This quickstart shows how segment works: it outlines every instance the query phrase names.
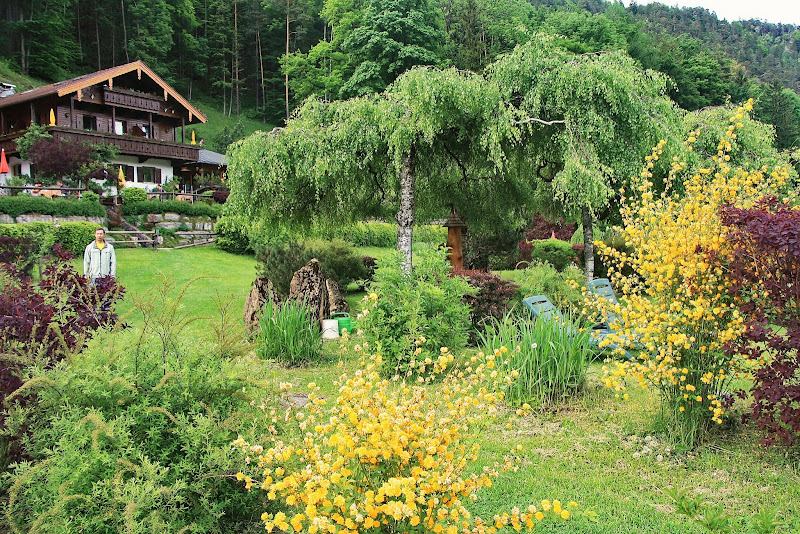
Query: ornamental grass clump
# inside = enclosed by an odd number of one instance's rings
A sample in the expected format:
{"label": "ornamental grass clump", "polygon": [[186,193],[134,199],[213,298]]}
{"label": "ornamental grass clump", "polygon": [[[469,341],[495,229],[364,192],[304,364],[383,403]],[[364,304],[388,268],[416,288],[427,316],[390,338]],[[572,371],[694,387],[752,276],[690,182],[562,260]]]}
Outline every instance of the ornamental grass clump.
{"label": "ornamental grass clump", "polygon": [[289,366],[298,366],[317,361],[321,358],[322,350],[322,339],[318,325],[312,319],[309,311],[302,301],[290,299],[279,305],[274,304],[271,300],[267,300],[262,309],[260,323],[261,333],[256,350],[257,355],[263,359],[272,359]]}
{"label": "ornamental grass clump", "polygon": [[[728,290],[729,283],[727,267],[733,250],[726,237],[727,229],[722,225],[720,211],[723,205],[750,207],[762,196],[779,191],[790,176],[786,168],[752,168],[747,164],[732,166],[730,153],[738,141],[736,132],[753,106],[749,103],[736,112],[708,167],[690,173],[677,156],[673,159],[665,191],[660,194],[654,189],[653,166],[662,154],[664,143],[660,143],[647,158],[646,166],[623,198],[621,232],[631,253],[620,252],[597,242],[600,252],[612,266],[609,270],[615,289],[623,294],[622,305],[613,306],[604,301],[598,303],[605,313],[614,312],[620,316],[618,333],[607,336],[605,344],[615,343],[637,349],[638,357],[631,361],[617,361],[604,368],[606,386],[625,396],[626,378],[632,378],[643,387],[656,387],[661,395],[664,414],[677,431],[678,440],[692,447],[709,427],[722,422],[731,401],[730,381],[742,367],[739,355],[722,350],[724,346],[742,335],[745,323]],[[689,149],[700,134],[698,130],[685,142]]]}
{"label": "ornamental grass clump", "polygon": [[570,320],[562,321],[557,318],[531,320],[527,318],[516,318],[508,315],[489,324],[480,338],[481,349],[487,353],[503,352],[508,347],[515,347],[514,357],[509,360],[509,368],[518,373],[518,377],[510,383],[505,393],[506,401],[513,405],[528,403],[536,405],[546,405],[577,394],[585,384],[587,369],[594,353],[590,330],[576,328]]}
{"label": "ornamental grass clump", "polygon": [[[369,355],[351,375],[341,376],[338,396],[329,400],[319,396],[316,384],[309,384],[308,401],[304,409],[287,411],[286,420],[296,423],[296,434],[273,435],[268,445],[250,444],[241,437],[232,444],[245,456],[246,472],[236,474],[248,489],[261,488],[270,500],[282,502],[285,511],[261,515],[267,531],[341,534],[414,532],[491,534],[504,527],[530,530],[547,515],[568,519],[578,505],[544,500],[540,509],[536,506],[515,507],[486,520],[472,515],[466,506],[502,472],[515,469],[514,450],[500,463],[482,468],[476,465],[479,455],[478,436],[501,411],[502,389],[513,377],[502,371],[505,351],[497,351],[502,356],[480,354],[467,359],[463,365],[447,373],[434,387],[380,378],[381,358]],[[453,360],[445,347],[431,368],[441,375]]]}

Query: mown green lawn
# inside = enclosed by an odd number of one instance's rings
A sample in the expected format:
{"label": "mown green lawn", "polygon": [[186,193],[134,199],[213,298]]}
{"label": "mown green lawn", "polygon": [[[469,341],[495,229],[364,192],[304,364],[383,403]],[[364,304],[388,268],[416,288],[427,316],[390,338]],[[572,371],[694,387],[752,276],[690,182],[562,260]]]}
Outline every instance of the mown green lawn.
{"label": "mown green lawn", "polygon": [[[787,524],[777,532],[800,532],[800,468],[797,457],[780,448],[766,449],[757,446],[759,436],[752,425],[721,428],[693,451],[676,450],[671,436],[657,426],[658,400],[656,392],[630,387],[630,400],[622,401],[600,385],[601,363],[590,368],[590,381],[583,395],[532,415],[508,428],[501,423],[479,437],[482,459],[488,464],[498,461],[516,445],[522,445],[518,472],[505,473],[469,507],[483,517],[546,499],[573,500],[597,513],[597,524],[579,516],[567,522],[545,522],[538,527],[539,532],[691,534],[704,531],[676,513],[664,489],[683,488],[740,519],[731,532],[749,532],[745,527],[751,515],[766,508],[776,508]],[[256,271],[254,258],[228,254],[209,247],[177,250],[118,250],[118,276],[128,293],[121,311],[131,310],[133,301],[146,295],[165,275],[177,288],[197,277],[204,277],[193,284],[182,300],[185,309],[196,316],[214,316],[214,295],[232,295],[236,300],[238,318]],[[251,361],[264,368],[253,371],[256,376],[271,376],[277,383],[290,381],[298,388],[313,380],[323,388],[321,393],[332,398],[336,393],[335,379],[345,370],[354,368],[353,360],[338,360],[335,342],[327,342],[328,362],[300,369],[284,369],[270,362]],[[192,328],[203,328],[206,321],[198,321]],[[134,314],[129,323],[138,324]]]}

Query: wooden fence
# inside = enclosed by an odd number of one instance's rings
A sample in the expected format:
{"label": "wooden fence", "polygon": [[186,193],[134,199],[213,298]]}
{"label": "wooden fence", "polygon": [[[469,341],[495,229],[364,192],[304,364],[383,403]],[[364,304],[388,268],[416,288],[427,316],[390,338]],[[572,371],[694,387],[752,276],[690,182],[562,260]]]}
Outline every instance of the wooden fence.
{"label": "wooden fence", "polygon": [[[132,245],[137,246],[145,244],[149,247],[151,247],[155,250],[158,245],[159,239],[158,228],[150,231],[141,230],[139,231],[107,231],[106,235],[112,236],[117,235],[132,235],[133,239],[127,240],[120,240],[114,239],[113,246],[117,247],[121,245]],[[142,239],[135,237],[139,235],[152,236],[147,239]]]}

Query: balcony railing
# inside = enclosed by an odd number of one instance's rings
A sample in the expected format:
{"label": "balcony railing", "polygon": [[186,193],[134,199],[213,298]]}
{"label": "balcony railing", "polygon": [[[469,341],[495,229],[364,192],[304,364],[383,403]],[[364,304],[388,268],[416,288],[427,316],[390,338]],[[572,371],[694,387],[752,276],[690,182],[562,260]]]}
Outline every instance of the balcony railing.
{"label": "balcony railing", "polygon": [[[142,138],[95,131],[50,126],[46,129],[54,138],[78,141],[94,144],[101,144],[118,146],[120,155],[132,155],[151,158],[158,158],[176,160],[187,162],[195,162],[199,160],[199,152],[200,148],[196,146],[154,139]],[[8,154],[16,152],[16,139],[19,135],[0,137],[0,148],[4,148]]]}

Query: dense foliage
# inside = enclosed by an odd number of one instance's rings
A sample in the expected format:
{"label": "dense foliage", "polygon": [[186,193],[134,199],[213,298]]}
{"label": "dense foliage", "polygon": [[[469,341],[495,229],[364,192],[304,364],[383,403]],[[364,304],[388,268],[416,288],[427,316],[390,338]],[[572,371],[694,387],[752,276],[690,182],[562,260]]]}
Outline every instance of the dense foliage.
{"label": "dense foliage", "polygon": [[451,277],[450,268],[443,252],[427,250],[416,253],[414,270],[410,272],[401,269],[402,257],[396,252],[379,262],[359,316],[358,328],[364,333],[366,345],[373,351],[381,355],[381,373],[385,376],[409,377],[416,375],[423,377],[431,374],[442,349],[460,350],[466,345],[470,323],[470,309],[463,297],[475,291],[463,277]]}
{"label": "dense foliage", "polygon": [[[624,304],[610,311],[620,314],[620,335],[609,335],[606,339],[640,351],[637,359],[613,364],[606,369],[606,384],[620,392],[625,390],[624,377],[631,377],[645,387],[654,386],[660,390],[665,411],[680,430],[680,438],[690,445],[694,444],[712,424],[720,424],[732,401],[729,384],[737,372],[743,370],[736,356],[724,350],[725,344],[736,340],[744,331],[743,319],[728,291],[729,281],[725,266],[732,258],[734,252],[721,222],[720,209],[723,205],[750,207],[765,194],[774,193],[787,185],[790,175],[787,167],[753,168],[744,163],[736,167],[730,154],[740,142],[737,133],[752,106],[748,103],[733,116],[709,167],[691,169],[676,156],[673,160],[667,183],[679,188],[680,194],[674,194],[672,189],[660,195],[653,189],[655,165],[663,152],[663,143],[656,146],[623,202],[623,236],[633,251],[626,253],[603,247],[601,251],[613,264],[612,283],[625,295]],[[701,132],[695,130],[686,142],[692,146]],[[619,270],[626,265],[632,268],[633,274],[624,275]]]}
{"label": "dense foliage", "polygon": [[498,358],[503,358],[508,347],[515,347],[514,352],[505,365],[509,371],[513,371],[518,376],[507,388],[505,394],[508,402],[516,406],[528,403],[539,407],[558,402],[578,394],[585,385],[587,369],[594,353],[590,330],[579,328],[569,319],[562,321],[557,318],[533,319],[526,314],[517,316],[509,315],[489,322],[480,338],[481,350],[488,354],[494,353]]}
{"label": "dense foliage", "polygon": [[[756,21],[725,22],[705,9],[669,7],[659,4],[625,6],[599,0],[576,3],[552,0],[490,2],[486,0],[459,0],[448,2],[380,0],[352,3],[335,0],[285,3],[251,0],[153,0],[144,7],[137,2],[110,0],[10,0],[0,23],[0,45],[18,70],[50,82],[140,59],[188,96],[199,90],[221,101],[226,115],[245,114],[275,122],[313,93],[329,100],[381,90],[408,66],[424,64],[450,66],[479,72],[501,54],[528,40],[533,31],[561,36],[569,50],[578,54],[624,49],[644,67],[662,71],[677,82],[672,95],[686,109],[723,104],[727,95],[737,104],[752,96],[757,84],[776,80],[793,91],[800,72],[797,26]],[[218,146],[222,147],[239,138],[225,137]]]}
{"label": "dense foliage", "polygon": [[100,226],[90,222],[73,222],[57,223],[33,222],[4,225],[0,223],[0,236],[17,237],[29,240],[35,244],[32,250],[34,255],[27,260],[32,261],[41,257],[47,253],[54,244],[59,244],[64,249],[76,256],[81,256],[85,248],[94,238],[94,232]]}
{"label": "dense foliage", "polygon": [[800,213],[794,206],[770,196],[748,209],[727,206],[723,208],[722,219],[734,250],[730,266],[731,294],[735,296],[745,319],[745,330],[741,338],[732,341],[729,350],[746,354],[750,360],[759,364],[754,372],[752,418],[764,433],[763,443],[770,444],[778,442],[790,445],[796,444],[800,439],[800,407],[796,401],[800,396],[800,385],[796,379],[800,362],[797,351],[800,344],[800,314],[797,281],[800,276]]}
{"label": "dense foliage", "polygon": [[463,297],[471,309],[470,316],[473,328],[479,331],[483,329],[488,320],[502,318],[509,310],[509,303],[516,294],[519,286],[512,281],[505,279],[486,270],[460,270],[452,272],[454,276],[460,276],[466,278],[470,285],[477,290]]}
{"label": "dense foliage", "polygon": [[[72,255],[57,244],[44,259],[45,267],[38,282],[31,281],[18,263],[0,263],[0,361],[0,404],[10,408],[17,403],[27,404],[28,393],[14,393],[22,384],[26,369],[35,366],[49,368],[62,359],[81,350],[98,329],[115,324],[117,320],[115,308],[125,291],[112,277],[99,278],[95,286],[90,286],[89,281],[76,273],[70,263]],[[3,467],[26,452],[19,445],[25,427],[9,430],[5,423],[5,412],[0,418],[0,424]],[[0,251],[3,256],[20,251],[19,240],[3,239],[6,247],[15,246],[16,250]],[[30,251],[39,245],[31,239]],[[16,400],[13,404],[8,398],[13,392]]]}
{"label": "dense foliage", "polygon": [[147,193],[144,188],[132,187],[123,187],[120,192],[124,203],[130,204],[135,202],[139,202],[147,200]]}
{"label": "dense foliage", "polygon": [[15,218],[23,214],[33,214],[50,215],[60,217],[80,216],[105,218],[107,214],[103,206],[96,202],[84,200],[50,199],[43,197],[38,197],[21,195],[19,196],[0,196],[0,212]]}
{"label": "dense foliage", "polygon": [[256,352],[259,358],[273,360],[288,366],[297,366],[318,363],[322,354],[322,339],[320,335],[319,323],[314,320],[308,309],[302,301],[290,299],[278,305],[268,299],[264,305],[260,314],[260,332],[257,342]]}
{"label": "dense foliage", "polygon": [[163,201],[151,200],[145,200],[141,201],[122,205],[122,214],[125,216],[132,215],[136,215],[174,213],[191,217],[202,217],[217,218],[221,216],[222,210],[222,206],[218,205],[210,205],[203,203],[192,203],[176,200]]}
{"label": "dense foliage", "polygon": [[10,472],[5,512],[6,524],[15,532],[138,532],[219,532],[242,531],[257,521],[261,506],[259,496],[241,491],[232,476],[236,469],[229,454],[230,442],[238,435],[258,426],[258,410],[249,401],[266,402],[270,393],[245,377],[245,373],[229,361],[200,350],[187,351],[179,358],[162,359],[159,347],[146,343],[134,347],[114,341],[121,334],[112,333],[78,357],[49,369],[36,368],[25,374],[25,388],[15,396],[35,394],[37,402],[11,411],[7,421],[12,430],[28,429],[23,450],[28,459],[15,465]]}

